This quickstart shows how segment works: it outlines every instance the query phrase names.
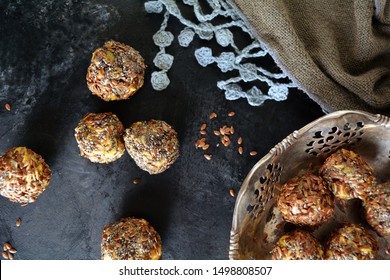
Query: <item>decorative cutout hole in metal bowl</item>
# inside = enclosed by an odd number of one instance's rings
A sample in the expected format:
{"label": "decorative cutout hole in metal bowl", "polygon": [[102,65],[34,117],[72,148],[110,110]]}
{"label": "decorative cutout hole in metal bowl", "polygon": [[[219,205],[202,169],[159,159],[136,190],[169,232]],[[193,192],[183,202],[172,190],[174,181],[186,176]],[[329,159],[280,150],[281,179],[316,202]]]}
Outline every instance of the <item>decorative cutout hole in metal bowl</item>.
{"label": "decorative cutout hole in metal bowl", "polygon": [[[320,118],[292,133],[279,143],[252,168],[243,183],[237,198],[234,211],[231,231],[229,257],[231,259],[271,259],[270,252],[278,239],[286,232],[294,228],[294,225],[284,222],[277,207],[275,206],[276,198],[279,192],[278,187],[294,176],[310,173],[318,169],[329,155],[341,148],[347,148],[361,155],[374,170],[379,183],[390,181],[390,119],[384,116],[371,114],[360,111],[338,111]],[[384,252],[390,248],[390,238],[385,239],[374,232],[366,222],[360,200],[354,199],[344,203],[336,202],[335,213],[331,220],[314,231],[314,236],[324,245],[330,233],[344,222],[350,222],[362,225],[377,238],[380,248],[378,259],[390,259],[390,255]]]}

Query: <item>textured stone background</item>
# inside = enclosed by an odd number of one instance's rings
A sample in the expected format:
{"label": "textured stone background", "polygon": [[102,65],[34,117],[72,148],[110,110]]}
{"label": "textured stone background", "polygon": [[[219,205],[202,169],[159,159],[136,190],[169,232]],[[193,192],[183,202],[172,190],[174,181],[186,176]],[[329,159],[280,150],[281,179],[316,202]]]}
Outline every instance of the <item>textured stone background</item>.
{"label": "textured stone background", "polygon": [[[143,1],[66,0],[62,1],[0,1],[0,155],[13,146],[26,146],[41,154],[50,166],[53,174],[50,186],[33,204],[22,207],[0,196],[0,243],[9,242],[17,249],[15,259],[99,259],[102,227],[125,216],[137,216],[148,219],[162,237],[164,259],[227,259],[231,222],[235,201],[229,194],[229,189],[234,188],[237,194],[243,180],[253,165],[277,143],[293,131],[322,115],[321,109],[302,92],[293,91],[286,102],[267,101],[262,107],[251,107],[246,100],[226,101],[223,94],[216,86],[217,81],[225,77],[214,67],[203,68],[196,63],[193,53],[203,42],[195,41],[186,49],[179,47],[176,41],[168,51],[176,57],[169,75],[172,84],[164,92],[154,92],[150,84],[150,75],[154,68],[152,61],[158,50],[153,44],[152,36],[160,27],[162,16],[147,14],[143,8]],[[163,174],[151,176],[139,169],[127,154],[115,162],[108,165],[94,164],[81,157],[73,135],[75,126],[87,112],[115,112],[126,127],[135,121],[153,118],[165,120],[177,130],[181,144],[181,158]],[[139,50],[148,65],[145,86],[128,101],[106,103],[90,93],[84,80],[92,51],[109,39],[113,39],[130,45]],[[236,141],[228,148],[215,146],[218,139],[210,132],[207,137],[212,145],[209,152],[214,155],[211,161],[204,160],[203,152],[195,149],[194,142],[200,138],[199,129],[203,122],[208,123],[208,132],[225,124],[235,126],[235,141],[240,134],[244,140],[245,155],[239,156]],[[171,31],[177,36],[182,27],[173,21]],[[210,122],[208,115],[215,111],[219,117]],[[23,222],[20,228],[15,227],[15,220],[20,217]],[[132,185],[133,178],[142,178],[140,185]],[[236,111],[236,117],[227,118],[228,111]],[[251,149],[259,152],[255,157],[248,156]],[[11,105],[10,113],[4,108],[6,102]]]}

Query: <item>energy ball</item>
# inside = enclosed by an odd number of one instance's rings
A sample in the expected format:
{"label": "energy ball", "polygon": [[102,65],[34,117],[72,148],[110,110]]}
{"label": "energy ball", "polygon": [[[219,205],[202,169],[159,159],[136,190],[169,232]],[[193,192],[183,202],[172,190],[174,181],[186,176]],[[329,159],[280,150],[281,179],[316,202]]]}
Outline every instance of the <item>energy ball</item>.
{"label": "energy ball", "polygon": [[275,246],[271,252],[273,260],[322,260],[324,257],[324,251],[322,245],[317,241],[315,237],[308,232],[300,229],[297,229],[284,235],[278,240]]}
{"label": "energy ball", "polygon": [[330,238],[328,239],[326,247],[325,258],[329,260],[370,260],[375,259],[377,253],[379,249],[378,244],[374,237],[369,233],[361,226],[353,224],[347,223],[337,230],[331,234]]}
{"label": "energy ball", "polygon": [[33,151],[25,147],[16,147],[8,150],[4,155],[0,157],[0,194],[13,202],[24,204],[35,202],[38,196],[46,189],[49,184],[51,176],[51,171],[49,167],[41,156]]}
{"label": "energy ball", "polygon": [[363,158],[354,152],[344,149],[340,149],[328,157],[319,171],[321,176],[327,181],[329,187],[335,196],[337,198],[345,200],[356,198],[364,200],[367,196],[371,187],[377,183],[373,169],[365,162]]}
{"label": "energy ball", "polygon": [[376,232],[383,236],[390,236],[390,182],[379,184],[373,188],[372,192],[363,205],[364,205],[367,220],[370,225],[374,228]]}
{"label": "energy ball", "polygon": [[331,193],[326,186],[326,183],[319,177],[313,174],[308,174],[306,175],[294,177],[284,184],[281,189],[277,202],[277,205],[280,210],[284,220],[300,226],[304,226],[315,227],[320,225],[330,219],[334,213],[334,201]]}
{"label": "energy ball", "polygon": [[162,248],[161,239],[159,235],[151,225],[144,219],[140,219],[131,217],[133,218],[123,218],[116,222],[115,222],[104,228],[102,236],[101,251],[101,256],[103,260],[157,260],[161,259],[162,253]]}
{"label": "energy ball", "polygon": [[122,156],[125,150],[123,139],[124,126],[120,121],[117,116],[111,113],[88,113],[80,122],[75,129],[75,137],[82,156],[89,159],[91,162],[98,163],[109,163],[114,161]]}
{"label": "energy ball", "polygon": [[170,167],[176,160],[179,156],[179,142],[177,137],[177,133],[170,125],[163,121],[159,120],[152,120],[149,121],[137,122],[131,125],[131,127],[125,130],[124,140],[126,148],[129,154],[140,168],[150,174],[156,174],[161,173]]}
{"label": "energy ball", "polygon": [[146,66],[142,57],[138,51],[127,45],[111,40],[104,44],[101,48],[96,49],[93,53],[90,65],[88,69],[86,78],[88,87],[92,93],[98,96],[105,101],[124,100],[135,94],[136,91],[144,85],[144,75]]}

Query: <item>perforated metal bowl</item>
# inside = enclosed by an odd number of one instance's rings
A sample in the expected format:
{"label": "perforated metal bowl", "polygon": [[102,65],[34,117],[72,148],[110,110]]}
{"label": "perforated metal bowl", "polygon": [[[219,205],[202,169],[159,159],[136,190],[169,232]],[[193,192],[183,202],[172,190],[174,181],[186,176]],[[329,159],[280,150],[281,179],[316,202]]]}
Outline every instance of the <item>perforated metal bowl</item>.
{"label": "perforated metal bowl", "polygon": [[[252,168],[243,183],[237,198],[234,211],[231,231],[229,257],[231,259],[270,259],[270,252],[278,238],[285,232],[291,229],[292,225],[282,221],[279,210],[274,207],[278,190],[276,186],[284,184],[287,180],[295,176],[316,170],[331,153],[342,147],[350,149],[362,156],[375,171],[377,175],[378,182],[390,181],[390,118],[380,115],[375,115],[360,111],[338,111],[320,118],[299,130],[295,131],[278,144]],[[380,248],[378,259],[390,259],[385,250],[390,247],[390,240],[381,237],[371,230],[364,217],[364,211],[360,201],[352,200],[344,204],[336,203],[335,215],[331,220],[312,233],[324,244],[327,237],[337,226],[346,221],[365,225],[367,229],[373,233],[379,242]]]}

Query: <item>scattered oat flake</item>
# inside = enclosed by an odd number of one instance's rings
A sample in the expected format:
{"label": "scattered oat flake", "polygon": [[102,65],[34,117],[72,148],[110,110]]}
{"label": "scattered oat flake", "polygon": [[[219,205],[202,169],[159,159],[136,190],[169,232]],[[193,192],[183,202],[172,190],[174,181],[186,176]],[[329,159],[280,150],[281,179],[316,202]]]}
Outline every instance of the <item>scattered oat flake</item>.
{"label": "scattered oat flake", "polygon": [[216,118],[217,116],[218,115],[214,112],[210,114],[209,118],[212,119]]}
{"label": "scattered oat flake", "polygon": [[5,109],[8,111],[12,110],[11,109],[11,108],[10,104],[6,103],[8,104],[5,104]]}
{"label": "scattered oat flake", "polygon": [[253,156],[257,155],[257,152],[256,151],[252,151],[251,150],[250,155]]}
{"label": "scattered oat flake", "polygon": [[211,160],[212,159],[212,155],[209,154],[205,154],[204,156],[207,160]]}
{"label": "scattered oat flake", "polygon": [[19,217],[16,221],[16,224],[15,222],[16,227],[20,227],[21,225],[21,220]]}
{"label": "scattered oat flake", "polygon": [[229,191],[230,194],[233,198],[235,196],[235,192],[233,188],[232,187]]}
{"label": "scattered oat flake", "polygon": [[235,113],[236,112],[232,111],[228,113],[228,116],[232,117],[233,115],[234,117]]}

